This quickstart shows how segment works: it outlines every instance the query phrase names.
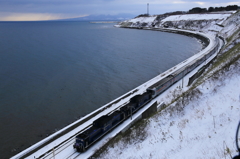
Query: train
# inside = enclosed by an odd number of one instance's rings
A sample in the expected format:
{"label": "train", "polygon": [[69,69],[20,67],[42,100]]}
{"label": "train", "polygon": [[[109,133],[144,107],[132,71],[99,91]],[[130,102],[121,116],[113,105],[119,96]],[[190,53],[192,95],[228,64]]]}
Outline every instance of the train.
{"label": "train", "polygon": [[92,127],[91,127],[80,134],[76,136],[76,141],[74,145],[72,146],[79,152],[83,152],[95,142],[98,140],[118,125],[123,121],[130,117],[130,116],[136,112],[143,106],[148,102],[151,100],[151,92],[147,92],[141,95],[138,95],[130,99],[130,102],[122,107],[118,110],[109,115],[104,115],[99,118],[92,123]]}
{"label": "train", "polygon": [[[146,89],[145,93],[132,97],[128,103],[112,113],[107,115],[104,115],[94,121],[93,122],[90,128],[86,129],[75,137],[75,142],[73,146],[74,149],[79,152],[84,152],[92,145],[100,139],[105,135],[116,127],[125,120],[129,118],[136,112],[153,99],[162,93],[175,83],[180,80],[186,75],[197,67],[203,63],[219,49],[220,42],[218,38],[216,38],[217,41],[213,49],[209,51],[197,59],[194,60],[185,66],[175,71],[171,74],[164,78],[159,81]],[[206,68],[206,63],[202,68]]]}

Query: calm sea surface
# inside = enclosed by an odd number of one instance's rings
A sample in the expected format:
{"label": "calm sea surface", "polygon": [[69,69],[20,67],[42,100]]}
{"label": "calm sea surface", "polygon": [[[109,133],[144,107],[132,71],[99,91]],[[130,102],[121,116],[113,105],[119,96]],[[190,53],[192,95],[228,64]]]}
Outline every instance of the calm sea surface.
{"label": "calm sea surface", "polygon": [[98,108],[114,99],[136,87],[177,64],[201,50],[201,45],[196,39],[176,34],[153,31],[114,28],[112,24],[93,24],[86,22],[2,22],[0,25],[0,134],[0,158],[7,158],[30,146],[50,134]]}

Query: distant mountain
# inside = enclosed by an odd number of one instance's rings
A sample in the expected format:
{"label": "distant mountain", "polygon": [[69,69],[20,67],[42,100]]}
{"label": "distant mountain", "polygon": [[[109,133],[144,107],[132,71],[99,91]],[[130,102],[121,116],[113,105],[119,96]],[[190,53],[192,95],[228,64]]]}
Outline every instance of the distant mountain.
{"label": "distant mountain", "polygon": [[76,18],[66,19],[64,20],[79,21],[121,21],[134,18],[137,15],[129,14],[118,14],[116,15],[91,15],[83,17]]}

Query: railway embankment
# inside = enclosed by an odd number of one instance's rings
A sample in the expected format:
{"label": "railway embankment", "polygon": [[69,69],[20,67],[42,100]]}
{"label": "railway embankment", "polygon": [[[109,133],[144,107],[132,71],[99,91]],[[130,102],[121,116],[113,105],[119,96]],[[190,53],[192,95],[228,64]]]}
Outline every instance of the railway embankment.
{"label": "railway embankment", "polygon": [[[150,158],[175,158],[176,156],[184,158],[215,158],[225,158],[228,156],[233,156],[237,153],[235,147],[229,144],[234,142],[234,138],[229,136],[229,131],[234,137],[235,127],[229,127],[239,120],[239,108],[236,101],[240,101],[240,95],[236,95],[232,96],[227,92],[219,92],[221,87],[227,85],[225,81],[230,82],[232,77],[239,75],[240,61],[240,13],[239,11],[222,20],[210,20],[210,23],[222,27],[215,30],[211,30],[216,26],[207,25],[195,31],[203,32],[216,36],[220,36],[226,43],[219,52],[215,59],[196,81],[191,85],[188,90],[182,94],[178,93],[178,89],[169,92],[169,96],[176,97],[168,104],[163,106],[164,111],[159,111],[149,118],[139,122],[125,133],[119,135],[108,143],[103,149],[98,151],[93,157],[105,158],[122,157],[129,158],[133,157]],[[158,30],[157,27],[153,27],[152,23],[145,19],[141,18],[142,23],[130,20],[119,24],[123,25],[118,27],[144,29],[153,29]],[[196,131],[185,127],[192,127],[194,123],[186,116],[189,105],[192,105],[190,109],[193,113],[190,118],[194,120],[197,118]],[[200,100],[205,100],[204,91],[209,90],[213,100],[207,99],[203,108],[199,107]],[[224,106],[218,107],[220,99],[217,98],[224,98]],[[142,152],[137,155],[132,154],[137,150]],[[229,86],[229,92],[235,91]],[[226,122],[222,120],[224,115],[227,120]],[[234,113],[228,114],[231,110],[235,110]],[[189,152],[188,147],[192,149],[193,153]],[[207,127],[212,130],[207,131],[206,127]],[[194,27],[197,28],[198,21]],[[208,116],[205,114],[212,113]],[[205,128],[202,124],[207,125]],[[202,126],[202,130],[198,128]],[[225,129],[228,129],[227,134]],[[216,106],[218,110],[214,109]],[[198,143],[202,145],[199,147]],[[203,90],[199,88],[204,88]]]}

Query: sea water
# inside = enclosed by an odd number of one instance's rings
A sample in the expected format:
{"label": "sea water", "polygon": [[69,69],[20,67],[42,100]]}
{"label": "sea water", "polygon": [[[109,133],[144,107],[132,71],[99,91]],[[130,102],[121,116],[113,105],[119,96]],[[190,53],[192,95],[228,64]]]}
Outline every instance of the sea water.
{"label": "sea water", "polygon": [[0,150],[0,158],[8,158],[30,146],[40,140],[49,135],[116,98],[131,90],[200,51],[202,47],[198,40],[193,38],[181,35],[156,31],[131,29],[115,28],[112,24],[81,22],[56,22],[1,22],[0,25],[0,130],[0,137],[1,141]]}

